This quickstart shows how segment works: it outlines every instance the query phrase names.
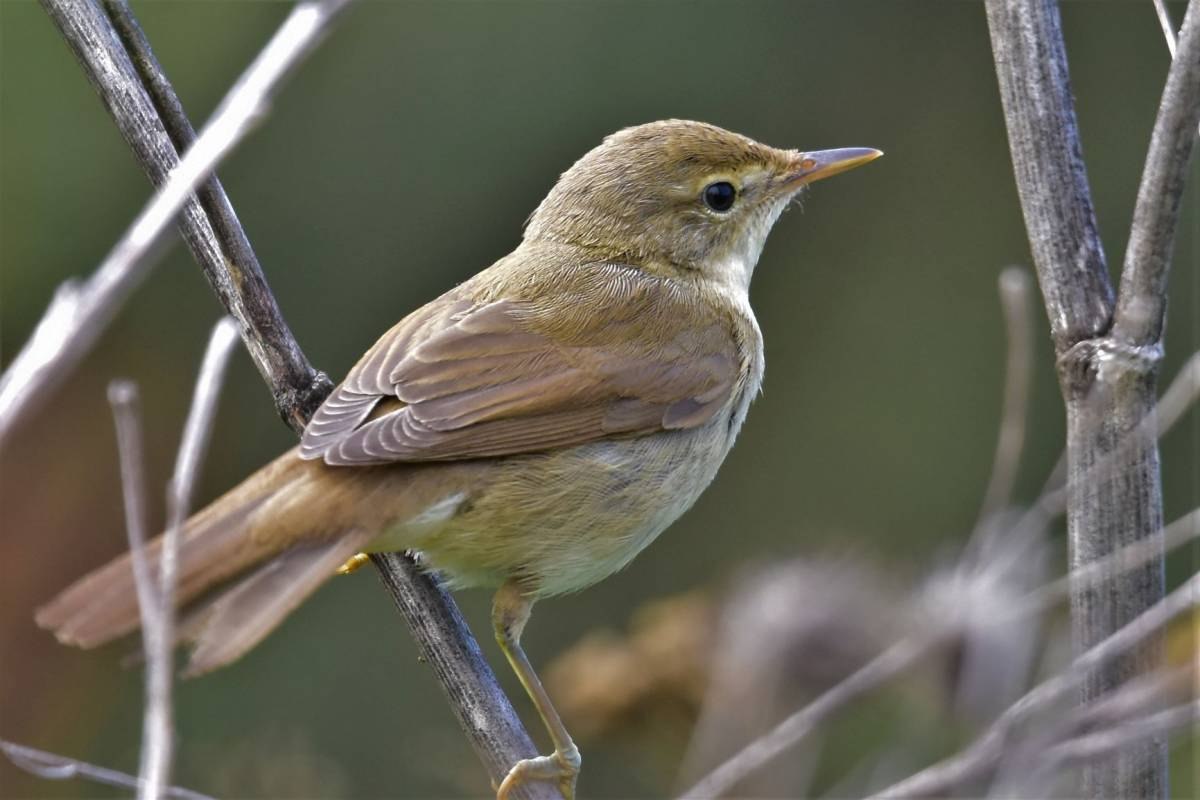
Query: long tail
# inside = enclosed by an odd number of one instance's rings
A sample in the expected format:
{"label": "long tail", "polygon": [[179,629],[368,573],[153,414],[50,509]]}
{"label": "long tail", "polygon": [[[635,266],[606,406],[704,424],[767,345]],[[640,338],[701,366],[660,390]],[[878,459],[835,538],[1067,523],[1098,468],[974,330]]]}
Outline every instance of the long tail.
{"label": "long tail", "polygon": [[[187,521],[180,544],[176,605],[187,610],[179,626],[179,640],[196,643],[186,674],[198,674],[231,662],[258,643],[345,561],[365,544],[371,535],[365,531],[316,530],[308,538],[298,534],[287,547],[275,536],[261,534],[279,518],[280,507],[288,505],[287,498],[303,488],[319,465],[299,459],[293,448]],[[87,648],[99,646],[133,631],[141,625],[130,555],[126,554],[75,582],[35,614],[38,625],[53,631],[61,642]],[[157,579],[162,536],[146,545],[151,574]],[[210,591],[224,582],[230,585],[215,593]]]}

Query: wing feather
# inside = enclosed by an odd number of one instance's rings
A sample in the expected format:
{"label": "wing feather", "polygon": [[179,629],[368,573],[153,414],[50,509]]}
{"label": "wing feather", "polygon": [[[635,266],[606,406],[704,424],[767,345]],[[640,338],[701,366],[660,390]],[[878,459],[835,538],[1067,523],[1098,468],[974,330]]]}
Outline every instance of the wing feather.
{"label": "wing feather", "polygon": [[[647,286],[648,281],[666,281],[623,267],[619,273],[597,271],[589,284],[563,285],[559,302],[511,297],[470,299],[469,287],[462,287],[412,314],[387,333],[361,360],[315,415],[304,436],[300,454],[306,458],[323,458],[329,465],[360,465],[398,462],[484,458],[566,447],[610,436],[638,435],[702,426],[730,402],[742,369],[732,323],[678,290]],[[572,318],[564,325],[564,308]]]}

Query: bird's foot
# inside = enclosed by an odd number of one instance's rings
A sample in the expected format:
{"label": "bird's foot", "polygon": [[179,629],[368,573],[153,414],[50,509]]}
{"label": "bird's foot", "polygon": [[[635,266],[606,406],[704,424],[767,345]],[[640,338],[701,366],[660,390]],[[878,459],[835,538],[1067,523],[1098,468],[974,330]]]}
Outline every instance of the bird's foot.
{"label": "bird's foot", "polygon": [[534,781],[556,781],[564,800],[574,800],[576,781],[581,767],[581,756],[576,746],[572,745],[568,749],[555,751],[552,755],[520,760],[512,767],[497,789],[496,800],[510,800],[510,794],[519,786]]}
{"label": "bird's foot", "polygon": [[339,575],[348,575],[356,571],[369,562],[369,556],[365,553],[359,552],[345,561],[335,572]]}

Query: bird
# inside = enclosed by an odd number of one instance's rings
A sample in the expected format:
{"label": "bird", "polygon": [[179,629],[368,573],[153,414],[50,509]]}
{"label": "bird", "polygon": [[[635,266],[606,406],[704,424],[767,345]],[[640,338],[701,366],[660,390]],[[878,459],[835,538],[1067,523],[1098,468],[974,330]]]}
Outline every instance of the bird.
{"label": "bird", "polygon": [[[496,789],[501,800],[529,781],[553,781],[568,800],[573,797],[582,758],[519,643],[535,600],[584,589],[622,568],[698,500],[732,447],[764,376],[763,340],[747,292],[770,228],[808,184],[875,160],[882,152],[861,147],[811,151],[778,149],[707,123],[666,119],[626,128],[608,136],[565,171],[527,221],[520,243],[510,254],[401,319],[368,350],[312,416],[299,443],[187,520],[178,550],[178,643],[193,645],[185,675],[201,675],[243,656],[337,570],[349,571],[370,552],[414,551],[453,588],[496,587],[491,618],[496,639],[542,718],[554,746],[553,754],[517,761]],[[67,644],[93,648],[135,631],[141,623],[129,553],[76,581],[36,613],[36,621]],[[149,563],[157,566],[162,536],[146,546]]]}

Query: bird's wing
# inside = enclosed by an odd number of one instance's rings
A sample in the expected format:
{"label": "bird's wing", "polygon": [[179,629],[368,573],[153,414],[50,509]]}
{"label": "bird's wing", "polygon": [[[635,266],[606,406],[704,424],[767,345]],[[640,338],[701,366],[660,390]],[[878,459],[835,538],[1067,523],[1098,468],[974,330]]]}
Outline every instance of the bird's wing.
{"label": "bird's wing", "polygon": [[727,403],[738,380],[740,355],[731,323],[663,279],[606,264],[605,272],[555,288],[552,297],[464,299],[454,292],[413,313],[390,331],[369,351],[314,416],[302,439],[301,454],[335,466],[492,457],[565,447],[613,436],[633,436],[702,425]]}

